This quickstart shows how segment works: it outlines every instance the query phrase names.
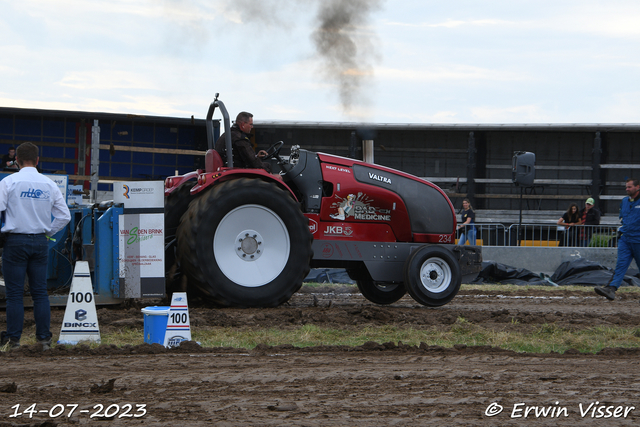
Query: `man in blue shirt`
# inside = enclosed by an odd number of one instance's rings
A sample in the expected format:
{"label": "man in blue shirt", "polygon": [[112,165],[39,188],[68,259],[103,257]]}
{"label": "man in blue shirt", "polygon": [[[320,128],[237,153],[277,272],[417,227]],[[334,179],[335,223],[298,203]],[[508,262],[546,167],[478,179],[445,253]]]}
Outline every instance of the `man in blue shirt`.
{"label": "man in blue shirt", "polygon": [[48,238],[64,228],[70,219],[70,213],[60,189],[52,180],[38,172],[36,168],[39,159],[37,146],[29,142],[25,142],[16,149],[16,160],[20,168],[19,172],[14,173],[0,181],[0,211],[5,211],[5,222],[1,231],[7,235],[2,255],[2,268],[5,281],[7,329],[0,334],[1,345],[7,345],[11,348],[19,347],[24,321],[24,309],[23,300],[25,276],[28,276],[30,293],[34,306],[33,310],[36,327],[36,340],[46,350],[51,346],[50,317],[50,307],[47,289]]}
{"label": "man in blue shirt", "polygon": [[626,191],[628,196],[623,199],[621,203],[619,216],[622,221],[622,227],[620,228],[621,236],[618,240],[618,256],[614,274],[611,280],[607,286],[594,288],[596,293],[610,300],[615,300],[615,293],[620,286],[625,275],[633,258],[640,268],[640,180],[631,178],[626,181]]}

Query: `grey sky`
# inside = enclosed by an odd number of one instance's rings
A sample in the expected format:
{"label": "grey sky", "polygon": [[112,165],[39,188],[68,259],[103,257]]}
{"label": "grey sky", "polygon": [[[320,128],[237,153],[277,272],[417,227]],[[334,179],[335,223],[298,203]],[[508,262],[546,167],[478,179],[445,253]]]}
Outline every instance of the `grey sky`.
{"label": "grey sky", "polygon": [[[217,91],[232,115],[241,110],[253,111],[256,120],[353,121],[416,123],[637,123],[640,115],[640,88],[636,78],[640,70],[640,3],[632,1],[529,1],[297,0],[25,0],[17,1],[0,0],[0,106],[123,113],[202,118]],[[346,52],[318,40],[321,35],[330,35],[330,43],[348,43]],[[339,19],[325,26],[327,15]]]}

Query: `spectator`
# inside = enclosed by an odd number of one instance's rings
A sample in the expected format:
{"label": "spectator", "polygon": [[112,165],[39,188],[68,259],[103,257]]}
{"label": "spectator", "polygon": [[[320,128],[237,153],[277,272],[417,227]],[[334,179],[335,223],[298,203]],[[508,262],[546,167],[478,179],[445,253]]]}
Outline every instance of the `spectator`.
{"label": "spectator", "polygon": [[600,224],[601,213],[598,209],[594,207],[594,198],[588,198],[585,203],[585,207],[580,212],[581,224],[588,227],[581,227],[580,234],[580,246],[585,247],[589,246],[592,235],[597,227],[593,227]]}
{"label": "spectator", "polygon": [[577,246],[577,235],[575,226],[581,224],[581,220],[578,211],[578,207],[576,203],[572,203],[562,217],[558,220],[557,224],[560,226],[564,226],[565,228],[564,236],[560,243],[561,246]]}
{"label": "spectator", "polygon": [[6,295],[6,330],[0,334],[1,345],[8,345],[12,348],[19,347],[24,323],[24,307],[23,300],[25,276],[29,278],[29,288],[32,299],[37,341],[46,351],[51,344],[49,295],[47,291],[48,237],[52,236],[62,229],[70,220],[70,213],[60,189],[51,179],[40,174],[36,168],[39,159],[37,146],[29,142],[25,142],[18,147],[16,157],[20,170],[0,181],[0,211],[4,211],[5,221],[1,231],[7,235],[2,255],[2,269],[5,281]]}
{"label": "spectator", "polygon": [[625,189],[628,196],[623,199],[620,206],[620,212],[619,217],[622,221],[622,225],[619,230],[620,236],[618,239],[618,252],[617,261],[614,273],[608,285],[603,287],[598,286],[594,288],[595,292],[599,295],[603,296],[610,300],[615,300],[615,293],[620,286],[633,258],[640,268],[640,180],[631,178],[626,181]]}
{"label": "spectator", "polygon": [[458,230],[462,229],[464,231],[461,232],[458,244],[463,245],[468,241],[470,245],[476,245],[476,229],[474,225],[475,223],[475,212],[472,207],[468,198],[463,199],[463,209],[461,217],[461,222],[457,228]]}
{"label": "spectator", "polygon": [[16,154],[15,147],[11,146],[9,149],[7,154],[3,156],[2,164],[4,169],[12,170],[16,170],[18,169],[18,165],[16,161]]}

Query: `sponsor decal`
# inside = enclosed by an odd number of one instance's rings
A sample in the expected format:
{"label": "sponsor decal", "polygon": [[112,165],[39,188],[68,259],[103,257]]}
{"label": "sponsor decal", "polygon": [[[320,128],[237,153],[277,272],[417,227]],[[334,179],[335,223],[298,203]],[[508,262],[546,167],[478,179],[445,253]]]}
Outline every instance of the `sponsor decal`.
{"label": "sponsor decal", "polygon": [[352,173],[351,169],[343,167],[338,166],[326,165],[325,164],[326,169],[334,171],[346,173],[350,174]]}
{"label": "sponsor decal", "polygon": [[173,336],[168,339],[167,344],[168,347],[174,347],[179,346],[182,341],[186,341],[188,339],[187,338],[180,336]]}
{"label": "sponsor decal", "polygon": [[120,233],[125,236],[127,240],[127,244],[130,245],[144,241],[152,239],[156,235],[160,236],[164,230],[158,229],[146,229],[134,227],[129,230],[121,230]]}
{"label": "sponsor decal", "polygon": [[150,187],[130,187],[129,185],[123,184],[124,195],[126,199],[130,199],[132,197],[131,196],[144,194],[145,195],[149,195],[154,194],[154,188]]}
{"label": "sponsor decal", "polygon": [[327,243],[325,244],[323,244],[321,249],[322,255],[324,258],[328,258],[332,256],[333,254],[333,248],[331,244]]}
{"label": "sponsor decal", "polygon": [[369,172],[368,177],[369,175],[369,179],[375,180],[387,184],[392,185],[391,178],[390,178],[380,175],[373,173],[374,172]]}
{"label": "sponsor decal", "polygon": [[350,217],[356,220],[377,221],[391,221],[391,211],[388,209],[383,209],[372,205],[373,200],[363,193],[356,194],[348,194],[346,198],[335,195],[338,200],[331,205],[331,208],[338,212],[329,215],[333,219],[343,221]]}
{"label": "sponsor decal", "polygon": [[86,320],[87,316],[87,311],[82,309],[79,309],[75,311],[75,319],[81,321]]}
{"label": "sponsor decal", "polygon": [[324,231],[324,235],[327,236],[344,236],[349,237],[353,234],[353,230],[352,227],[348,226],[327,226],[325,230]]}
{"label": "sponsor decal", "polygon": [[313,220],[314,219],[309,219],[309,230],[311,234],[313,234],[317,233],[318,229],[318,225],[317,221]]}
{"label": "sponsor decal", "polygon": [[88,328],[86,327],[95,328],[97,327],[97,322],[64,322],[64,327],[67,328],[74,328],[81,327]]}

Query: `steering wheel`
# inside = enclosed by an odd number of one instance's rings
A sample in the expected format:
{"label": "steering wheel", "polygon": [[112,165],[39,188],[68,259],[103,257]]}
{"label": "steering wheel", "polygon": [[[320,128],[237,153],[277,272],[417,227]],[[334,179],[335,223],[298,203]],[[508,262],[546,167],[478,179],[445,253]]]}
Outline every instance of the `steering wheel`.
{"label": "steering wheel", "polygon": [[267,154],[266,155],[262,160],[266,160],[272,158],[278,158],[279,160],[279,153],[284,143],[283,141],[278,141],[280,142],[277,142],[271,146],[266,150]]}

